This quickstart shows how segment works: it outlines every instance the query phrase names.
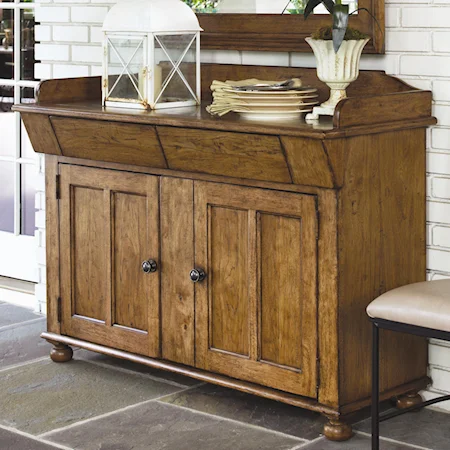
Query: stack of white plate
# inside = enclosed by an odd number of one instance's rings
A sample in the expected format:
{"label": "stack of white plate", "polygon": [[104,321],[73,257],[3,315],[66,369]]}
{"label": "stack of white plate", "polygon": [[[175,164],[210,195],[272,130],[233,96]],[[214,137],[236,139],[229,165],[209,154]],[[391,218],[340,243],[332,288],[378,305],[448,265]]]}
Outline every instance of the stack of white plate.
{"label": "stack of white plate", "polygon": [[246,118],[260,120],[286,119],[297,118],[302,114],[312,111],[313,106],[318,104],[317,97],[317,89],[309,87],[304,87],[289,89],[282,89],[270,90],[266,88],[261,90],[255,90],[231,87],[223,89],[227,97],[233,105],[233,110]]}

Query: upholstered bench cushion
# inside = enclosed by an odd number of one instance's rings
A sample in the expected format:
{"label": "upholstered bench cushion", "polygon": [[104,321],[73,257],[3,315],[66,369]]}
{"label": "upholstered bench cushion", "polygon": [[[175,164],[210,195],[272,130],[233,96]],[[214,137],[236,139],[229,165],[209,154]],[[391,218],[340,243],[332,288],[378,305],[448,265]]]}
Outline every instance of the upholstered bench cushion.
{"label": "upholstered bench cushion", "polygon": [[370,317],[414,325],[433,329],[450,332],[450,279],[440,280],[416,283],[400,287],[387,292],[376,299],[367,307],[367,313]]}

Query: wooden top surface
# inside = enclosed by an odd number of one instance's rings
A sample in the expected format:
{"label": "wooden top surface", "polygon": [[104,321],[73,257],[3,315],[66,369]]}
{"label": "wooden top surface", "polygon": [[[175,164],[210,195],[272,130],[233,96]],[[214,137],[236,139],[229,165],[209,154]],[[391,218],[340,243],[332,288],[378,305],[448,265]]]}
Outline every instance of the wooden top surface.
{"label": "wooden top surface", "polygon": [[316,69],[303,68],[202,64],[202,97],[205,101],[200,107],[174,108],[156,111],[147,111],[122,108],[103,108],[101,98],[101,77],[48,80],[41,82],[37,89],[37,104],[15,105],[14,111],[108,121],[224,131],[330,139],[422,127],[437,123],[431,115],[432,92],[418,90],[395,78],[378,71],[361,71],[357,80],[349,86],[347,92],[349,97],[339,102],[333,117],[322,117],[318,123],[307,124],[302,116],[297,119],[265,121],[248,120],[235,113],[228,114],[220,118],[212,117],[205,109],[211,100],[210,86],[213,80],[236,80],[256,77],[260,79],[282,80],[292,77],[300,77],[305,86],[313,86],[318,89],[319,101],[325,101],[329,95],[329,88],[317,78]]}
{"label": "wooden top surface", "polygon": [[318,123],[310,124],[306,123],[303,115],[296,119],[265,121],[245,119],[237,113],[231,113],[219,118],[211,116],[205,109],[209,102],[204,102],[201,106],[169,109],[156,111],[147,111],[122,108],[103,108],[99,101],[84,101],[71,103],[51,104],[21,104],[15,106],[14,110],[26,113],[37,113],[58,116],[119,122],[204,129],[262,134],[307,137],[319,139],[329,139],[394,130],[427,126],[435,123],[435,119],[431,116],[419,118],[414,120],[393,122],[370,125],[354,126],[347,128],[338,128],[334,126],[332,117],[322,117]]}

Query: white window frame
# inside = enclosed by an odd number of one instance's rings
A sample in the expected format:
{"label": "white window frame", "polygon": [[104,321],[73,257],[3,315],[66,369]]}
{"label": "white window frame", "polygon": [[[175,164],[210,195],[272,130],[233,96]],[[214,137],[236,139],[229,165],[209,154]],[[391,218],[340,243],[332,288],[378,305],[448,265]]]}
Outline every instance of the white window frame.
{"label": "white window frame", "polygon": [[[15,132],[15,147],[12,156],[0,156],[0,161],[14,163],[14,233],[0,231],[0,275],[32,281],[37,281],[37,263],[35,237],[21,234],[21,166],[26,165],[32,165],[37,169],[37,158],[27,158],[21,157],[22,137],[22,122],[19,113],[14,112]],[[14,2],[0,3],[0,10],[13,10],[14,27],[13,32],[14,39],[13,54],[14,70],[12,79],[0,79],[0,86],[12,86],[14,91],[14,104],[21,103],[21,89],[25,87],[36,88],[38,81],[21,80],[21,47],[22,43],[21,28],[21,14],[23,10],[35,9],[36,3],[25,3],[15,0]]]}

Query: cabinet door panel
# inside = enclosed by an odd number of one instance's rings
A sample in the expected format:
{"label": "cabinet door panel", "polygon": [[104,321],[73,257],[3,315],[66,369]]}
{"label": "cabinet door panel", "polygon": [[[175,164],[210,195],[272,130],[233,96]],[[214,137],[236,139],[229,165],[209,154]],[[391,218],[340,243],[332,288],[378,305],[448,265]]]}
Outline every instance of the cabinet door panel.
{"label": "cabinet door panel", "polygon": [[146,274],[141,269],[142,260],[153,259],[159,263],[159,224],[158,177],[67,165],[61,165],[60,235],[61,251],[62,333],[100,344],[150,356],[159,356],[159,272]]}
{"label": "cabinet door panel", "polygon": [[113,266],[114,272],[113,277],[114,283],[113,314],[112,323],[148,332],[148,307],[147,302],[148,284],[142,282],[146,279],[138,268],[137,262],[146,260],[150,255],[143,253],[148,246],[147,241],[147,200],[145,196],[127,193],[114,192],[112,196],[112,217],[114,217],[113,228],[113,255],[114,259]]}
{"label": "cabinet door panel", "polygon": [[[77,186],[73,186],[72,193],[72,235],[76,242],[73,248],[73,263],[72,272],[74,293],[73,298],[74,314],[102,321],[106,321],[106,302],[107,298],[105,272],[105,258],[106,244],[104,240],[106,219],[103,206],[104,202],[103,190]],[[92,283],[93,278],[98,282]]]}
{"label": "cabinet door panel", "polygon": [[195,285],[196,303],[196,363],[198,367],[305,396],[317,397],[317,294],[316,290],[317,270],[317,209],[315,196],[200,182],[195,182],[195,260],[197,266],[206,269],[207,279]]}
{"label": "cabinet door panel", "polygon": [[211,348],[230,352],[245,356],[249,356],[249,303],[241,300],[247,298],[248,274],[248,212],[245,210],[215,206],[209,206],[209,225],[210,231],[209,256],[210,292],[209,298],[210,310],[210,322],[209,327],[211,331],[210,342]]}

